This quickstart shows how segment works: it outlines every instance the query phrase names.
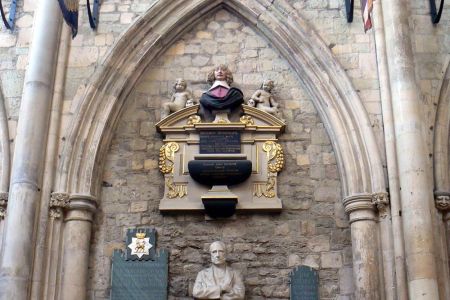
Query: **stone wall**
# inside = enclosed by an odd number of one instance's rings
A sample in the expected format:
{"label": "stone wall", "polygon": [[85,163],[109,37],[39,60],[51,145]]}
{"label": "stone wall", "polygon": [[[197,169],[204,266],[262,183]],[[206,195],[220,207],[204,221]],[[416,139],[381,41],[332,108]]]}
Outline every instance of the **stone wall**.
{"label": "stone wall", "polygon": [[[352,293],[352,278],[350,232],[341,202],[340,183],[334,155],[328,136],[309,98],[301,87],[301,82],[290,70],[289,66],[271,46],[251,28],[223,9],[196,25],[150,66],[132,92],[110,147],[105,168],[100,210],[96,218],[90,277],[90,298],[95,299],[108,299],[109,291],[111,256],[113,248],[124,248],[123,238],[127,228],[137,226],[152,226],[158,230],[158,247],[170,249],[170,297],[179,299],[189,297],[197,272],[209,263],[208,244],[217,239],[225,241],[229,246],[230,263],[242,271],[249,299],[284,299],[289,297],[288,273],[296,265],[305,264],[319,269],[321,299],[349,298]],[[157,211],[163,190],[163,176],[159,173],[157,163],[159,150],[163,137],[156,133],[154,125],[159,119],[161,103],[170,99],[174,78],[184,77],[196,98],[208,87],[205,83],[206,73],[219,63],[227,63],[233,71],[236,86],[241,88],[247,100],[266,77],[275,80],[275,97],[280,102],[287,125],[286,133],[279,138],[285,150],[286,165],[279,178],[279,194],[285,208],[278,214],[253,213],[226,220],[214,221],[206,220],[203,214],[162,215]]]}
{"label": "stone wall", "polygon": [[[381,109],[379,95],[379,86],[377,77],[374,39],[372,30],[365,34],[360,20],[359,2],[355,4],[354,23],[347,23],[345,16],[345,5],[342,1],[334,0],[291,0],[287,1],[301,16],[305,18],[330,48],[339,63],[343,66],[359,94],[368,113],[379,143],[380,150],[384,154]],[[73,102],[74,99],[81,99],[84,92],[84,88],[90,81],[90,77],[108,52],[111,47],[134,20],[145,13],[155,1],[134,0],[124,1],[113,0],[102,4],[100,14],[100,23],[96,34],[89,27],[84,5],[81,6],[81,10],[79,34],[72,42],[72,49],[70,53],[64,101],[63,129],[70,122],[72,109],[78,104]]]}
{"label": "stone wall", "polygon": [[[441,89],[440,89],[444,75],[449,66],[450,56],[450,5],[445,3],[444,10],[438,25],[432,25],[429,13],[429,3],[415,0],[411,2],[411,11],[410,24],[413,42],[413,50],[415,58],[416,70],[416,78],[422,93],[422,109],[424,121],[424,134],[426,138],[429,154],[433,153],[433,140],[436,111]],[[432,156],[430,156],[429,164],[431,169],[432,163]]]}
{"label": "stone wall", "polygon": [[[9,134],[11,139],[11,150],[14,149],[13,143],[16,133],[17,122],[19,115],[20,103],[22,94],[25,72],[28,62],[28,52],[32,36],[33,17],[36,4],[34,0],[26,0],[22,1],[18,1],[16,15],[15,28],[12,32],[6,29],[2,21],[0,25],[0,88],[4,97],[5,107],[7,111],[8,119]],[[5,11],[8,17],[11,1],[2,1]]]}

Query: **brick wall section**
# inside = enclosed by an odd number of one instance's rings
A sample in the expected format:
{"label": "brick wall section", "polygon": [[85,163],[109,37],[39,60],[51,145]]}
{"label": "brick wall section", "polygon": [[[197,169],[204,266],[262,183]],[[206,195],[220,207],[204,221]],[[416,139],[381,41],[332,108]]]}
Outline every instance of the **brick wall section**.
{"label": "brick wall section", "polygon": [[[230,246],[230,263],[243,272],[249,299],[288,299],[288,274],[294,265],[307,264],[319,269],[321,299],[333,299],[339,295],[345,299],[351,292],[351,255],[350,232],[341,202],[340,185],[334,154],[325,130],[309,98],[300,87],[300,82],[291,72],[288,65],[264,40],[236,17],[220,10],[188,32],[161,57],[151,65],[135,88],[112,141],[105,169],[100,211],[96,220],[91,265],[90,294],[92,299],[108,299],[109,293],[111,254],[113,248],[124,248],[123,239],[126,228],[136,226],[155,226],[158,232],[158,247],[170,248],[170,294],[172,299],[188,297],[198,271],[209,264],[208,244],[216,239],[223,240]],[[174,78],[184,76],[196,99],[206,87],[206,73],[219,63],[227,63],[234,72],[235,84],[243,90],[246,100],[258,88],[264,78],[270,78],[276,81],[275,97],[280,101],[287,124],[287,131],[280,139],[285,151],[286,165],[279,178],[279,194],[285,207],[281,214],[261,214],[239,215],[234,219],[219,221],[206,221],[203,214],[160,215],[158,207],[163,191],[163,176],[158,172],[157,159],[162,137],[156,133],[154,125],[159,119],[161,103],[170,99]]]}

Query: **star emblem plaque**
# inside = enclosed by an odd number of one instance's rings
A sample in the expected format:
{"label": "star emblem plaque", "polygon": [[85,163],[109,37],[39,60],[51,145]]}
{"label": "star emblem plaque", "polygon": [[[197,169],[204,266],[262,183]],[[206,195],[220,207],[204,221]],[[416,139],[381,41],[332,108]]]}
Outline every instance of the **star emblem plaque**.
{"label": "star emblem plaque", "polygon": [[131,249],[131,255],[135,255],[139,257],[137,258],[142,258],[142,256],[151,254],[150,253],[150,248],[154,247],[153,246],[150,242],[150,238],[148,237],[144,237],[146,236],[146,232],[136,232],[136,237],[132,237],[132,241],[127,247]]}

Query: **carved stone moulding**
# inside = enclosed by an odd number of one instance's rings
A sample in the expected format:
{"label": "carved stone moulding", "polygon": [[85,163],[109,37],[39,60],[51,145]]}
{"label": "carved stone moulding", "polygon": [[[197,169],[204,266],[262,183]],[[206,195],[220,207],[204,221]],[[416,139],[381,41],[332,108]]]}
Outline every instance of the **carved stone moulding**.
{"label": "carved stone moulding", "polygon": [[6,212],[8,200],[8,193],[6,192],[0,192],[0,220],[4,219],[6,215]]}
{"label": "carved stone moulding", "polygon": [[352,195],[344,198],[343,203],[345,212],[349,214],[349,220],[350,224],[354,222],[361,221],[375,221],[376,219],[375,210],[376,212],[375,204],[373,200],[373,195],[371,194],[362,193],[360,194]]}
{"label": "carved stone moulding", "polygon": [[388,213],[389,203],[390,205],[389,194],[386,192],[377,192],[379,193],[375,193],[371,196],[373,197],[372,200],[373,203],[377,208],[380,215],[380,216],[384,216]]}
{"label": "carved stone moulding", "polygon": [[65,193],[61,193],[55,192],[51,194],[51,196],[49,206],[49,213],[50,217],[57,219],[58,219],[62,216],[63,212],[63,210],[69,207],[69,194]]}
{"label": "carved stone moulding", "polygon": [[[159,167],[165,178],[165,191],[159,207],[161,212],[192,211],[206,211],[201,199],[214,198],[220,189],[220,195],[237,199],[236,211],[280,211],[283,205],[277,194],[277,175],[284,166],[284,157],[283,150],[277,138],[284,131],[285,122],[270,114],[250,106],[242,105],[243,114],[238,122],[217,123],[211,122],[204,122],[198,114],[198,104],[175,112],[156,124],[157,130],[165,135],[164,143],[160,150]],[[203,160],[208,160],[217,168],[224,164],[224,175],[234,171],[226,168],[226,162],[237,163],[242,159],[250,162],[251,173],[248,179],[242,182],[237,181],[230,185],[221,185],[209,186],[195,180],[191,176],[189,172],[189,162]],[[229,132],[234,142],[238,135],[238,153],[226,151],[235,151],[236,145],[226,145],[223,154],[206,154],[200,150],[210,141],[200,132]],[[205,172],[214,172],[205,167]],[[236,167],[236,172],[241,171]]]}

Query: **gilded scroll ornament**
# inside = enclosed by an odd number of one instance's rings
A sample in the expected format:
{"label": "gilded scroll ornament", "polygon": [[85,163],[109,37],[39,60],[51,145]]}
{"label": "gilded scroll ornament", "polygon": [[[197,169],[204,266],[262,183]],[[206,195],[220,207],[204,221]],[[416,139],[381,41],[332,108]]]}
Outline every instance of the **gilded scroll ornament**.
{"label": "gilded scroll ornament", "polygon": [[201,123],[201,117],[197,115],[192,115],[188,117],[187,125],[192,125],[196,124]]}
{"label": "gilded scroll ornament", "polygon": [[268,167],[269,172],[276,173],[280,172],[284,165],[284,154],[281,145],[273,141],[266,141],[263,145],[263,150],[267,153],[267,157]]}
{"label": "gilded scroll ornament", "polygon": [[164,174],[172,173],[173,171],[174,162],[175,158],[175,154],[179,149],[179,144],[175,142],[169,142],[161,147],[160,150],[159,163],[159,167],[160,171]]}
{"label": "gilded scroll ornament", "polygon": [[173,182],[173,180],[172,176],[166,178],[166,185],[168,188],[167,197],[171,199],[179,197],[180,198],[181,198],[187,195],[187,188],[186,184],[177,184]]}
{"label": "gilded scroll ornament", "polygon": [[251,116],[247,115],[243,115],[240,119],[240,122],[246,125],[253,125],[255,124],[253,118]]}
{"label": "gilded scroll ornament", "polygon": [[268,198],[274,198],[275,196],[275,184],[276,180],[275,177],[271,176],[272,177],[269,177],[267,182],[263,183],[255,183],[253,189],[253,195],[259,198],[263,196],[264,196]]}

